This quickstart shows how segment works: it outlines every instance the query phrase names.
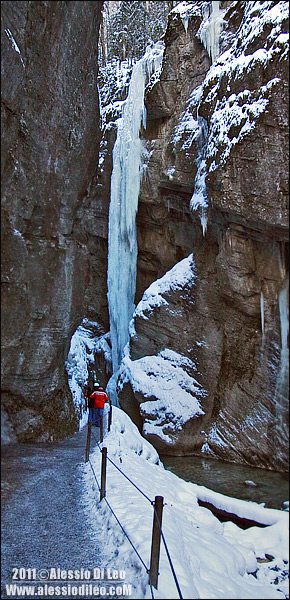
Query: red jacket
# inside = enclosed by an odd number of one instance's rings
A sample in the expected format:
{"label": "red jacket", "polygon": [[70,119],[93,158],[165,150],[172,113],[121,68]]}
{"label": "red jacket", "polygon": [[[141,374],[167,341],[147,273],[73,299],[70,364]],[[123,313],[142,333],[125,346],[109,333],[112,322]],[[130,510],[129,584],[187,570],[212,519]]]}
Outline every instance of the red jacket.
{"label": "red jacket", "polygon": [[94,391],[90,396],[90,398],[94,399],[94,407],[97,408],[104,408],[105,402],[108,401],[109,401],[109,399],[107,395],[104,391]]}

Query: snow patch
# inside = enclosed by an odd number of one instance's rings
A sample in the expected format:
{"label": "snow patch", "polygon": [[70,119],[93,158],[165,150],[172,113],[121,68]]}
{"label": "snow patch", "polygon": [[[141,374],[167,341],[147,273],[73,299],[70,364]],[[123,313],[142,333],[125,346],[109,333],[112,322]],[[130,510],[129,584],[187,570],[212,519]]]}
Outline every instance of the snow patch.
{"label": "snow patch", "polygon": [[217,101],[214,113],[211,118],[208,143],[206,154],[209,165],[209,172],[214,171],[219,165],[224,164],[231,151],[232,147],[239,143],[242,138],[255,128],[258,117],[265,111],[268,104],[271,88],[276,85],[281,80],[278,78],[274,78],[256,91],[244,90],[238,94],[231,94],[230,98],[225,98]]}

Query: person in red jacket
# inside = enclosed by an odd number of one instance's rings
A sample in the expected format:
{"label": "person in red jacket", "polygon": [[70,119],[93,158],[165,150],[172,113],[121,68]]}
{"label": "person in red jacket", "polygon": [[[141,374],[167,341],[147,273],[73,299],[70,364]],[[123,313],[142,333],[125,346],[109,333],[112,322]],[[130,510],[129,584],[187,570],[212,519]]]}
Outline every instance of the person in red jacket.
{"label": "person in red jacket", "polygon": [[89,399],[89,415],[88,420],[91,421],[93,426],[100,426],[100,416],[103,416],[105,402],[109,402],[109,399],[107,395],[104,391],[102,387],[100,387],[98,383],[94,383],[94,390]]}

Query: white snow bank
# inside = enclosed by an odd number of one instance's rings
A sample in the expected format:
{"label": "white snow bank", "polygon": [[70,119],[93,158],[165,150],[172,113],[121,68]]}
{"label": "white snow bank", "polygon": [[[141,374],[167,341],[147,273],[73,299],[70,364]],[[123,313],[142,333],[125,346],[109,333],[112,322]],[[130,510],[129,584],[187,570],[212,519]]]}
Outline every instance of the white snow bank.
{"label": "white snow bank", "polygon": [[[154,433],[167,442],[172,443],[172,436],[176,430],[180,430],[185,422],[192,418],[205,414],[198,401],[207,394],[191,373],[197,371],[195,364],[188,358],[168,349],[163,349],[158,355],[148,356],[132,361],[129,354],[129,347],[127,346],[121,363],[118,390],[122,390],[124,383],[130,382],[134,392],[139,392],[148,400],[140,405],[142,414],[145,419],[143,433],[148,434]],[[138,317],[146,320],[155,308],[164,305],[168,305],[165,295],[177,290],[181,291],[195,280],[195,268],[192,253],[189,256],[178,263],[161,278],[152,283],[144,293],[142,298],[136,308],[131,321],[129,330],[131,339],[135,334],[134,318]]]}
{"label": "white snow bank", "polygon": [[[163,496],[165,501],[162,526],[165,538],[184,599],[204,598],[221,599],[227,598],[264,599],[286,598],[285,585],[284,593],[277,590],[271,570],[267,570],[267,566],[258,564],[255,558],[270,550],[275,559],[269,565],[282,568],[288,536],[288,513],[271,510],[273,524],[263,529],[253,527],[244,531],[232,523],[221,524],[210,511],[198,505],[198,497],[206,489],[184,481],[158,464],[158,454],[141,436],[126,414],[114,406],[111,431],[106,436],[104,442],[111,459],[152,501],[157,494]],[[151,598],[147,574],[139,559],[121,530],[105,501],[98,502],[99,492],[88,463],[84,469],[84,500],[94,536],[98,538],[98,543],[103,540],[106,566],[125,569],[127,583],[132,585],[132,599]],[[108,461],[107,470],[106,498],[135,546],[145,564],[149,568],[153,512],[151,503]],[[163,544],[162,542],[159,568],[158,591],[154,590],[154,598],[171,599],[179,597],[177,592]],[[230,498],[232,511],[247,518],[253,514],[254,504]],[[101,455],[98,447],[91,453],[91,461],[97,477],[100,481]],[[222,508],[227,509],[229,498],[207,490],[212,502],[217,497]],[[267,521],[269,510],[257,505],[259,518]],[[257,570],[257,579],[250,573]]]}
{"label": "white snow bank", "polygon": [[[229,513],[233,513],[242,518],[252,520],[265,525],[272,525],[282,520],[285,525],[289,517],[282,511],[278,511],[275,509],[266,508],[262,505],[248,501],[245,505],[245,501],[226,496],[217,492],[214,492],[203,486],[193,484],[197,488],[196,492],[200,500],[211,503],[217,508],[221,509]],[[264,531],[264,529],[257,528],[261,531]],[[282,557],[288,556],[287,554]]]}

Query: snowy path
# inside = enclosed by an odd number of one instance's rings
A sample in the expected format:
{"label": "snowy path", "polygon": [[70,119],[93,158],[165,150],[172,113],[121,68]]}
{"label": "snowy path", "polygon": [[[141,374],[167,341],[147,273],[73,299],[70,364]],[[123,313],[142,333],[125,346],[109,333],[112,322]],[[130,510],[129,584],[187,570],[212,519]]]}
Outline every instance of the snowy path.
{"label": "snowy path", "polygon": [[[82,501],[82,465],[84,458],[87,428],[86,427],[67,440],[49,445],[16,445],[2,449],[2,489],[2,573],[1,598],[6,598],[5,583],[11,583],[12,567],[20,567],[42,569],[49,567],[58,567],[65,569],[95,568],[102,566],[102,545],[92,531],[87,519]],[[21,580],[19,584],[30,583]],[[96,444],[92,438],[92,447]]]}

